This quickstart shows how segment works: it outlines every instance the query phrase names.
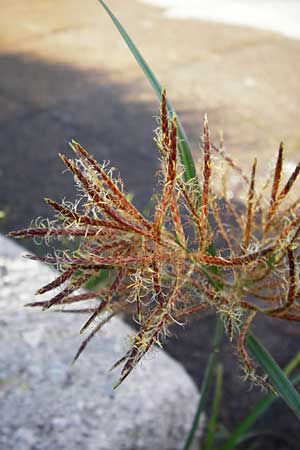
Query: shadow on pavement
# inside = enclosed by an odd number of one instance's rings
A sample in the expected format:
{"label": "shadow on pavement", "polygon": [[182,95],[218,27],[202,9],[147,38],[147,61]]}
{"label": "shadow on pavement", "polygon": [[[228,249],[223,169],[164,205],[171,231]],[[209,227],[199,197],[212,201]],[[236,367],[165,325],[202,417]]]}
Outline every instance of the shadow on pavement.
{"label": "shadow on pavement", "polygon": [[75,194],[73,179],[70,174],[62,174],[64,167],[58,156],[59,152],[72,155],[67,143],[73,138],[87,148],[99,161],[110,160],[112,165],[120,172],[128,192],[134,193],[134,201],[139,207],[143,207],[153,192],[155,170],[157,166],[157,154],[153,139],[153,130],[156,126],[155,117],[159,106],[154,103],[150,105],[131,100],[136,86],[111,81],[106,73],[82,71],[60,64],[53,64],[31,58],[14,55],[2,55],[0,59],[1,72],[0,97],[2,108],[0,119],[0,186],[1,198],[0,209],[6,211],[6,217],[0,223],[2,233],[30,225],[30,221],[38,216],[47,216],[50,212],[42,198],[49,197],[59,201],[64,197],[74,200]]}

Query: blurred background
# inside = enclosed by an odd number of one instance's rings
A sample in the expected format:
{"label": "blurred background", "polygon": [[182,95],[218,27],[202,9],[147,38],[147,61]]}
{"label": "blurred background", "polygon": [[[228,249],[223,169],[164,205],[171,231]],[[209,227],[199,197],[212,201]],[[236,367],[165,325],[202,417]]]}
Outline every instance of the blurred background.
{"label": "blurred background", "polygon": [[[136,204],[142,209],[155,189],[154,175],[158,165],[153,136],[159,106],[148,83],[106,14],[96,0],[62,0],[58,3],[50,0],[2,0],[0,23],[0,229],[2,233],[28,226],[33,218],[48,215],[49,211],[42,197],[74,199],[75,195],[71,174],[62,175],[63,169],[57,152],[69,153],[68,142],[74,137],[99,160],[109,160],[120,172]],[[254,157],[258,155],[258,175],[264,175],[272,166],[280,141],[286,144],[286,168],[291,171],[300,158],[300,39],[300,6],[298,1],[241,1],[163,0],[144,1],[130,0],[109,0],[109,5],[127,30],[167,91],[186,128],[196,158],[200,158],[199,144],[204,113],[208,114],[213,141],[218,142],[219,131],[223,130],[226,148],[247,173]],[[182,361],[197,383],[201,381],[200,371],[205,362],[207,334],[211,333],[212,321],[198,322],[179,340],[172,341],[167,348],[176,358]],[[227,406],[222,419],[227,425],[237,421],[259,393],[248,395],[248,387],[240,383],[236,374],[236,359],[226,358],[226,383],[224,396]],[[283,365],[299,348],[299,331],[280,330],[285,336],[284,344],[276,323],[265,324],[257,330]],[[282,403],[260,427],[271,426],[275,416],[283,424],[278,439],[261,444],[264,449],[296,449],[298,425]],[[234,194],[239,197],[239,181],[234,183]]]}
{"label": "blurred background", "polygon": [[[42,200],[46,196],[60,200],[62,196],[72,197],[74,191],[70,174],[61,176],[64,167],[57,156],[58,152],[67,152],[70,139],[76,139],[100,160],[110,160],[119,170],[139,207],[143,206],[153,191],[153,177],[157,164],[157,155],[153,140],[158,104],[148,83],[106,14],[97,1],[62,0],[58,5],[50,0],[2,1],[0,37],[1,74],[0,79],[0,208],[6,215],[0,222],[2,232],[28,225],[33,217],[49,214]],[[287,169],[291,170],[299,159],[300,135],[299,121],[300,111],[300,52],[299,29],[300,7],[297,1],[215,1],[178,0],[128,1],[112,0],[108,3],[126,28],[153,69],[181,116],[194,149],[195,156],[200,158],[199,145],[203,115],[207,112],[214,142],[218,142],[219,131],[223,130],[227,149],[247,173],[254,156],[258,156],[258,174],[263,175],[271,166],[280,141],[285,141]],[[235,190],[238,196],[240,187],[237,182]],[[269,30],[254,28],[256,24]]]}

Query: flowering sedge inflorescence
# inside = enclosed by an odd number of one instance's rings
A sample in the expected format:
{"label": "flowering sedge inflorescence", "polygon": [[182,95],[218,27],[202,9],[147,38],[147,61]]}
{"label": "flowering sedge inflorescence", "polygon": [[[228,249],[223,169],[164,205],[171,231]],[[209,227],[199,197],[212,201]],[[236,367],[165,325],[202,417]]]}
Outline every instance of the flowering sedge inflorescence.
{"label": "flowering sedge inflorescence", "polygon": [[[29,304],[47,309],[53,306],[74,304],[94,299],[96,304],[91,308],[82,308],[76,311],[91,312],[81,331],[90,330],[75,358],[79,356],[90,340],[108,320],[125,309],[134,308],[134,317],[141,327],[132,339],[130,349],[115,365],[123,364],[119,385],[154,344],[160,344],[168,334],[170,326],[174,323],[182,323],[192,315],[204,310],[213,310],[222,317],[230,340],[237,336],[237,346],[246,375],[254,382],[265,382],[256,374],[254,365],[247,353],[244,340],[251,323],[258,313],[290,321],[300,321],[300,311],[297,262],[300,225],[300,200],[284,208],[285,199],[297,179],[300,169],[300,163],[282,187],[283,145],[280,146],[272,181],[270,198],[266,204],[256,188],[256,159],[253,164],[250,178],[244,175],[241,170],[224,151],[223,144],[218,148],[211,144],[207,118],[203,122],[203,140],[202,188],[200,195],[195,180],[184,181],[184,169],[177,154],[178,143],[176,117],[168,118],[166,95],[163,90],[160,115],[160,123],[156,139],[162,162],[163,184],[157,197],[151,220],[144,217],[125,196],[121,180],[113,178],[113,172],[97,162],[81,145],[73,141],[71,147],[76,157],[75,161],[60,155],[66,167],[73,175],[81,191],[80,200],[74,205],[45,200],[56,211],[56,219],[45,226],[37,226],[11,233],[14,237],[41,237],[46,240],[67,238],[79,240],[77,250],[65,250],[43,258],[29,256],[55,266],[61,272],[55,280],[38,290],[39,295],[60,287],[60,291],[49,300]],[[237,213],[226,192],[226,182],[223,182],[222,204],[225,212],[221,214],[219,194],[212,190],[213,163],[212,154],[213,150],[230,167],[241,174],[246,185],[247,195],[242,216]],[[110,270],[109,282],[104,288],[89,292],[75,292],[102,269]],[[235,222],[234,232],[226,224],[222,217],[228,213]],[[214,244],[220,237],[224,243],[223,249],[216,249]]]}

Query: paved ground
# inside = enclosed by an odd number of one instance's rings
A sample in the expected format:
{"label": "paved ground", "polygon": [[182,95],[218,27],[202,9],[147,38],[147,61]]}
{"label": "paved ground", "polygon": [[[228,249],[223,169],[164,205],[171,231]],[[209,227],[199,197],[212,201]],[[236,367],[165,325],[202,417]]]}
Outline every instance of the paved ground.
{"label": "paved ground", "polygon": [[[152,142],[152,131],[155,126],[154,116],[157,112],[157,105],[149,86],[106,15],[96,0],[86,2],[63,0],[58,9],[52,1],[7,1],[2,5],[0,35],[0,157],[1,208],[7,211],[6,220],[0,223],[3,231],[28,224],[32,217],[47,213],[40,199],[46,195],[58,198],[72,190],[70,176],[61,177],[62,166],[57,157],[58,151],[64,151],[70,138],[76,138],[100,159],[110,159],[121,171],[140,205],[152,191],[152,178],[156,165],[156,154]],[[124,1],[113,0],[110,5],[123,22],[162,82],[167,86],[171,99],[181,113],[197,155],[197,145],[203,113],[207,111],[214,136],[223,128],[228,148],[247,171],[255,153],[259,155],[260,173],[264,173],[281,139],[288,147],[288,159],[292,164],[297,161],[300,143],[300,131],[298,121],[300,113],[299,55],[300,41],[289,40],[268,32],[194,21],[164,20],[159,10],[130,0],[130,8],[124,8]],[[134,165],[140,169],[131,172]]]}
{"label": "paved ground", "polygon": [[[74,197],[71,176],[62,176],[62,166],[56,154],[65,150],[70,139],[75,138],[90,150],[99,160],[110,159],[120,170],[138,205],[143,206],[153,190],[153,175],[157,166],[155,149],[151,138],[158,107],[151,90],[133,59],[97,1],[63,0],[58,5],[50,0],[7,0],[2,3],[0,25],[0,208],[6,212],[6,218],[0,221],[0,228],[2,232],[28,225],[32,218],[49,213],[41,199],[46,196],[59,200],[63,196]],[[207,111],[214,137],[223,128],[228,148],[246,170],[255,155],[259,156],[259,174],[266,173],[280,140],[284,140],[288,148],[287,158],[290,168],[299,158],[300,136],[299,120],[300,114],[300,41],[286,39],[273,33],[197,21],[165,20],[159,10],[130,0],[111,0],[109,4],[124,24],[153,68],[161,82],[167,86],[170,97],[182,117],[197,156],[197,145],[203,113]],[[186,355],[190,351],[204,359],[207,339],[212,325],[209,320],[199,336],[197,323],[184,347],[169,345],[197,379],[197,360],[191,369]],[[244,400],[238,405],[232,400],[236,382],[228,367],[225,399],[235,411],[222,414],[225,422],[240,416],[245,409],[249,397],[244,386]],[[264,331],[273,349],[281,345],[282,337],[272,338],[277,332],[271,326]],[[292,440],[296,429],[288,412],[282,409],[292,430],[288,435]],[[290,355],[296,349],[295,336],[288,346]],[[282,363],[289,357],[286,351],[279,355]],[[291,442],[275,448],[294,448]],[[235,184],[235,193],[239,194],[239,185]]]}

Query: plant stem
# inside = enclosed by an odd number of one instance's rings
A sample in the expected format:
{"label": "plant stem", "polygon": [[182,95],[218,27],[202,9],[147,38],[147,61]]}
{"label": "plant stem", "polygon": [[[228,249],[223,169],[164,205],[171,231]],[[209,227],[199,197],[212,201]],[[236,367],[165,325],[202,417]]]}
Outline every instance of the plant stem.
{"label": "plant stem", "polygon": [[221,364],[218,364],[216,371],[216,380],[215,391],[212,405],[211,416],[208,422],[207,427],[207,431],[204,446],[204,450],[212,450],[215,438],[217,422],[218,415],[220,402],[222,391],[223,367]]}
{"label": "plant stem", "polygon": [[222,340],[223,334],[223,324],[220,318],[218,316],[217,320],[215,333],[213,341],[213,347],[211,352],[209,356],[202,383],[200,393],[200,397],[196,412],[193,421],[191,429],[187,437],[183,450],[189,450],[193,442],[199,423],[201,415],[207,403],[208,395],[213,379],[213,373],[217,362],[220,346]]}

